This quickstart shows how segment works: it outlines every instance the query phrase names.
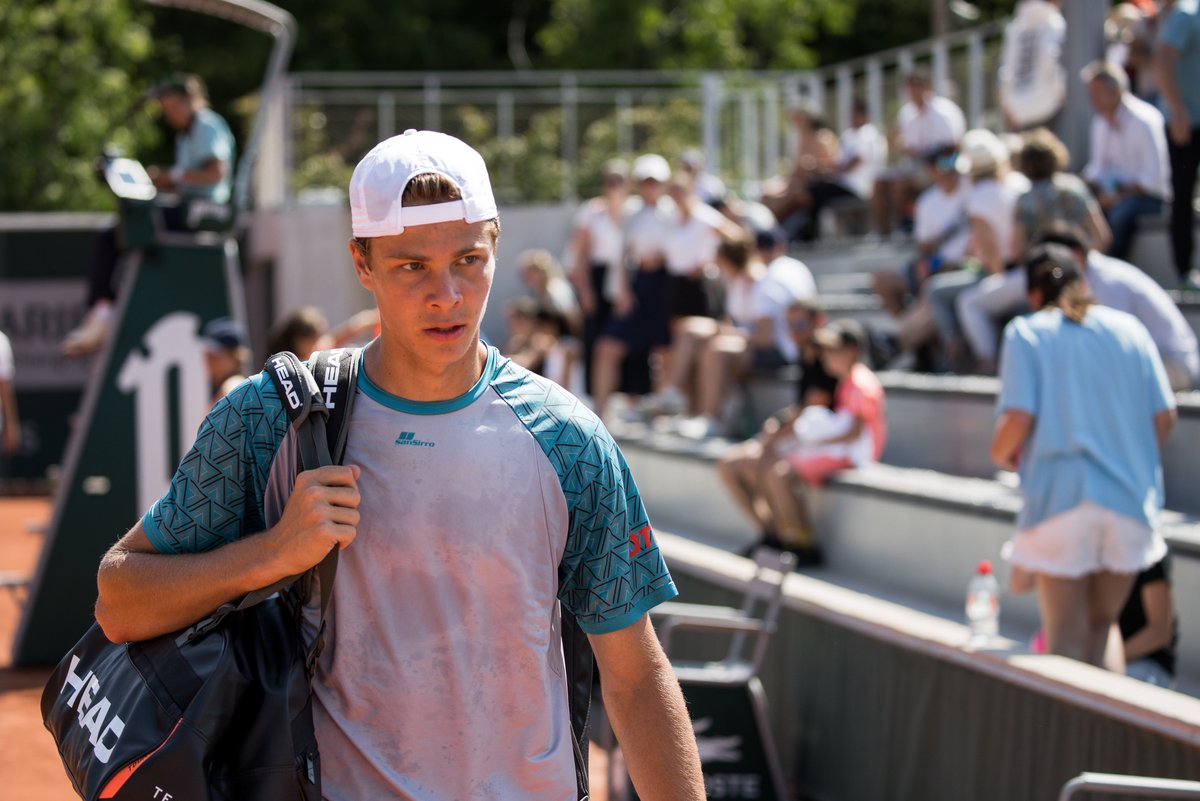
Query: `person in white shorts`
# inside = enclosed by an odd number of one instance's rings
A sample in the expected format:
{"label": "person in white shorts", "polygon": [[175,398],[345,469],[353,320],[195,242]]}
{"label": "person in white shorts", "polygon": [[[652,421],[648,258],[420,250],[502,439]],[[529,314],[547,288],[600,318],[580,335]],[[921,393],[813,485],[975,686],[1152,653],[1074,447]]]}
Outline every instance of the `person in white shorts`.
{"label": "person in white shorts", "polygon": [[[139,640],[177,630],[248,592],[305,571],[341,547],[324,647],[314,669],[313,706],[326,800],[401,799],[405,801],[566,801],[579,798],[559,611],[569,609],[590,643],[603,678],[604,704],[638,793],[645,799],[703,799],[704,788],[696,746],[679,686],[649,623],[647,610],[676,594],[632,476],[618,448],[595,415],[559,385],[515,365],[479,339],[480,326],[494,276],[500,223],[483,157],[459,139],[431,131],[409,131],[378,144],[357,166],[349,185],[353,237],[348,246],[358,279],[375,296],[382,333],[362,350],[343,464],[296,473],[296,449],[282,401],[264,372],[247,380],[213,408],[165,494],[105,556],[100,569],[97,620],[112,641]],[[310,604],[304,621],[311,636],[317,623]]]}
{"label": "person in white shorts", "polygon": [[1003,469],[1019,469],[1024,504],[1007,557],[1015,569],[1034,573],[1048,651],[1119,671],[1125,669],[1120,653],[1105,654],[1109,632],[1132,589],[1135,575],[1164,557],[1166,545],[1157,527],[1163,492],[1160,452],[1176,421],[1175,401],[1154,341],[1134,316],[1098,305],[1088,296],[1080,267],[1067,248],[1052,244],[1035,248],[1025,265],[1033,315],[1014,319],[1005,329],[998,420],[990,451],[992,460]]}

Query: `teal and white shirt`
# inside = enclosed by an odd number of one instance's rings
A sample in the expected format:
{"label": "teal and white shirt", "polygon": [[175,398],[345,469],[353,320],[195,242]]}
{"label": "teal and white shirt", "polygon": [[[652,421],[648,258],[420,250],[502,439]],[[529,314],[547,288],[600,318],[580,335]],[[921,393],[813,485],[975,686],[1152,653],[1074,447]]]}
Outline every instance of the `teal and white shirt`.
{"label": "teal and white shirt", "polygon": [[[448,402],[416,403],[387,394],[361,370],[344,463],[360,465],[361,519],[355,542],[342,553],[330,615],[330,635],[318,667],[314,698],[327,799],[574,799],[574,767],[558,618],[559,602],[571,610],[587,633],[611,632],[630,625],[655,605],[676,595],[632,476],[620,451],[595,415],[559,386],[523,369],[490,348],[483,375],[470,391]],[[287,417],[269,379],[263,373],[245,382],[212,410],[167,491],[142,520],[151,543],[161,552],[201,552],[264,529],[279,520],[296,470]]]}

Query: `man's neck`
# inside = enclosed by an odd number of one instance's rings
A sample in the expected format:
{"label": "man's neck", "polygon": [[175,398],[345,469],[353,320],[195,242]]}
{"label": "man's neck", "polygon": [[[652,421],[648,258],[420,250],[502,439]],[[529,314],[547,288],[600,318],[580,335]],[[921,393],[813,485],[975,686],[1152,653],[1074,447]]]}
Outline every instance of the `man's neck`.
{"label": "man's neck", "polygon": [[466,358],[449,365],[432,363],[414,358],[411,354],[396,346],[389,346],[382,335],[368,346],[364,355],[364,366],[372,382],[391,395],[415,402],[437,402],[453,399],[469,391],[481,377],[487,359],[487,349],[477,337]]}

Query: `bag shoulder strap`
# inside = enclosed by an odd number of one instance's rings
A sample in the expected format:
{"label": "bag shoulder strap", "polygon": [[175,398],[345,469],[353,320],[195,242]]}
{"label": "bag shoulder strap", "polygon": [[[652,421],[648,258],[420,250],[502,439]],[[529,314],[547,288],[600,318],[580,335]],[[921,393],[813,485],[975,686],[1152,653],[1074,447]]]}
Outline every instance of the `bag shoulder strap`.
{"label": "bag shoulder strap", "polygon": [[310,360],[310,370],[320,391],[328,412],[326,428],[329,450],[335,463],[340,464],[343,458],[348,436],[348,424],[356,392],[362,347],[327,350],[314,353]]}
{"label": "bag shoulder strap", "polygon": [[[330,415],[321,389],[307,366],[293,353],[284,351],[267,358],[265,370],[283,402],[296,437],[301,470],[308,470],[335,463],[329,443],[328,423]],[[334,547],[316,568],[320,577],[322,624],[330,600],[337,567],[338,549]],[[299,580],[303,576],[292,576],[248,594],[230,610],[242,610],[259,603]]]}

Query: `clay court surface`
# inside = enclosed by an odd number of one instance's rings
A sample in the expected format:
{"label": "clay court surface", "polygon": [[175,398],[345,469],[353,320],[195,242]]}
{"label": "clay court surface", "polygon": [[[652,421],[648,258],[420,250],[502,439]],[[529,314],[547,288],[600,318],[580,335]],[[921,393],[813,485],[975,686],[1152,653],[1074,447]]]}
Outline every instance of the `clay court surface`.
{"label": "clay court surface", "polygon": [[[70,801],[77,798],[61,765],[52,739],[41,723],[39,708],[40,694],[49,669],[22,670],[11,667],[11,648],[19,617],[20,595],[0,589],[0,778],[0,798],[4,801]],[[0,498],[0,572],[32,573],[43,540],[41,535],[29,530],[30,525],[39,526],[48,523],[52,502],[47,498]]]}

